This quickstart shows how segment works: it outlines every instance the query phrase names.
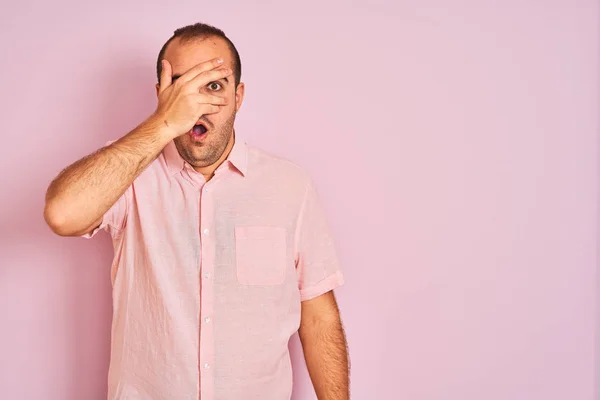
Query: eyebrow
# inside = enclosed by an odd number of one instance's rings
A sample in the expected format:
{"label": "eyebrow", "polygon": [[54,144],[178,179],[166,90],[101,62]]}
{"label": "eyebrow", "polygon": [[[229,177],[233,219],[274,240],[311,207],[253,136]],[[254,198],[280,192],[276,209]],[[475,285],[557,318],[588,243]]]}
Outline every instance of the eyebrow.
{"label": "eyebrow", "polygon": [[[174,75],[173,75],[171,79],[172,79],[172,82],[174,82],[179,78],[181,77],[181,74],[176,74]],[[227,83],[229,83],[229,79],[228,81],[227,77],[225,77],[218,80],[223,80]]]}

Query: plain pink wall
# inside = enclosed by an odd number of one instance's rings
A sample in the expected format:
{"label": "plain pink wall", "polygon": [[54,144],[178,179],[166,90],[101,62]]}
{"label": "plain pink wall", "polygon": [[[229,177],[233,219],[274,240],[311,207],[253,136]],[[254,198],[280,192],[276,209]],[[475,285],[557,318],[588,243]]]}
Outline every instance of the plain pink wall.
{"label": "plain pink wall", "polygon": [[[105,398],[111,311],[109,272],[112,250],[106,234],[91,241],[54,237],[41,218],[46,185],[64,166],[133,128],[155,108],[154,65],[159,48],[177,26],[199,21],[215,24],[231,36],[241,52],[247,95],[237,127],[252,143],[296,161],[311,172],[321,192],[336,235],[347,283],[337,292],[351,348],[353,398],[360,400],[593,400],[594,396],[597,301],[596,275],[598,180],[598,6],[592,0],[418,1],[315,1],[289,2],[223,1],[97,1],[40,1],[3,3],[0,19],[1,68],[0,79],[1,146],[0,151],[0,398],[9,400],[89,400]],[[291,343],[296,367],[295,400],[314,399],[296,337]]]}

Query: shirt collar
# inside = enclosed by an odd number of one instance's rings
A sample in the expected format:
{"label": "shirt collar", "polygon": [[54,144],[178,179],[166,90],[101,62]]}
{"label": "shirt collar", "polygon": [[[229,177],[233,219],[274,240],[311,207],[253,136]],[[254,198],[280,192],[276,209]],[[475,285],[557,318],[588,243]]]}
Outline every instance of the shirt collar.
{"label": "shirt collar", "polygon": [[[244,177],[247,173],[248,153],[247,143],[239,138],[234,132],[234,145],[227,158],[224,163],[228,163],[235,167]],[[173,140],[163,149],[163,152],[168,170],[171,175],[181,172],[185,166],[186,162],[180,155]]]}

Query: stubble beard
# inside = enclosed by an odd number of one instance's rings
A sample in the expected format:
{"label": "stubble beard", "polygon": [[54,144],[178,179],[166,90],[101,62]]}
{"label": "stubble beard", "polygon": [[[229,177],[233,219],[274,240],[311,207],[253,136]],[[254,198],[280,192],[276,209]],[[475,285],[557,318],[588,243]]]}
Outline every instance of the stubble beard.
{"label": "stubble beard", "polygon": [[212,165],[219,160],[225,151],[229,142],[232,138],[234,130],[234,123],[236,115],[234,111],[231,116],[218,128],[209,130],[208,136],[203,142],[197,143],[193,142],[187,133],[174,139],[175,144],[182,158],[193,167],[201,168]]}

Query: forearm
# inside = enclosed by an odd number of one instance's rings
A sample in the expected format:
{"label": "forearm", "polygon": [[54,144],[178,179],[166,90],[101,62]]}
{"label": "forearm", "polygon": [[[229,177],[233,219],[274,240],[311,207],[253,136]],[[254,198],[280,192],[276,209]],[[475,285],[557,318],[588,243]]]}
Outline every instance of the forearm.
{"label": "forearm", "polygon": [[349,400],[349,360],[345,335],[340,318],[327,319],[317,319],[303,324],[299,331],[299,335],[303,348],[308,371],[319,400]]}
{"label": "forearm", "polygon": [[112,206],[150,162],[156,158],[171,139],[159,119],[150,118],[132,131],[118,140],[79,160],[63,170],[53,181],[47,190],[44,214],[47,222],[54,231],[64,235],[77,234],[91,227]]}

